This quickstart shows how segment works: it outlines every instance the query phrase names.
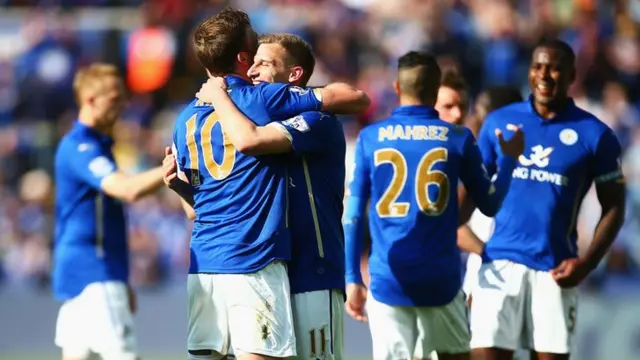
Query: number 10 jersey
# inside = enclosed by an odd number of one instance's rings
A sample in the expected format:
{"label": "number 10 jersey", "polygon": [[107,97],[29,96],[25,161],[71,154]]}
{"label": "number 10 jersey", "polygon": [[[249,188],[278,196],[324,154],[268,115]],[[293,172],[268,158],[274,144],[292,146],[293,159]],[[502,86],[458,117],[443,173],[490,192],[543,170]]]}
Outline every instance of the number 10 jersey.
{"label": "number 10 jersey", "polygon": [[[226,136],[215,110],[211,105],[195,100],[184,109],[178,117],[174,130],[174,142],[179,172],[184,172],[193,190],[196,216],[191,239],[190,273],[250,273],[260,270],[275,260],[289,260],[291,256],[291,244],[287,221],[286,174],[286,160],[277,156],[249,156],[238,153]],[[321,102],[312,90],[280,84],[262,84],[254,86],[240,77],[226,76],[229,96],[244,114],[261,126],[273,121],[286,119],[307,111],[317,111],[321,109]]]}

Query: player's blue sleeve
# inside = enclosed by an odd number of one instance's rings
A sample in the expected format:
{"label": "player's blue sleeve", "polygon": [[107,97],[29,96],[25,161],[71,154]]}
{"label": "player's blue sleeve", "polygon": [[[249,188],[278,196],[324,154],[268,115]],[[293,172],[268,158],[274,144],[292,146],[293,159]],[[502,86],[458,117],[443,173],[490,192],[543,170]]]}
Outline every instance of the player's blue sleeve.
{"label": "player's blue sleeve", "polygon": [[507,193],[511,182],[513,171],[517,164],[517,160],[509,156],[502,156],[498,158],[497,165],[497,176],[494,182],[491,181],[488,172],[483,164],[481,154],[471,133],[469,133],[464,144],[464,151],[460,177],[471,197],[481,212],[490,217],[494,216],[499,209],[503,200]]}
{"label": "player's blue sleeve", "polygon": [[349,197],[346,205],[344,217],[343,226],[345,237],[345,246],[346,268],[345,279],[347,284],[352,283],[362,283],[362,278],[360,270],[360,261],[364,246],[365,220],[366,206],[370,196],[370,171],[364,147],[362,136],[359,136],[356,144],[354,172],[349,187]]}
{"label": "player's blue sleeve", "polygon": [[496,137],[494,133],[495,129],[492,123],[489,118],[482,127],[478,137],[477,143],[480,151],[482,160],[490,176],[496,173],[496,167],[497,155],[495,149],[495,141]]}
{"label": "player's blue sleeve", "polygon": [[596,183],[600,183],[622,179],[623,175],[621,168],[621,148],[620,143],[611,129],[607,129],[604,134],[601,135],[597,143],[594,156],[591,167],[591,176]]}
{"label": "player's blue sleeve", "polygon": [[315,111],[320,111],[322,108],[322,102],[311,88],[304,88],[283,84],[276,83],[270,84],[258,84],[261,97],[264,105],[272,119],[285,119],[295,116],[304,112]]}
{"label": "player's blue sleeve", "polygon": [[291,143],[295,153],[299,155],[306,153],[325,149],[333,144],[332,137],[337,136],[333,131],[336,127],[337,119],[332,115],[320,112],[307,112],[284,121],[277,122]]}
{"label": "player's blue sleeve", "polygon": [[75,177],[88,184],[93,188],[99,191],[102,191],[101,184],[102,180],[107,176],[117,171],[117,167],[110,154],[102,147],[95,143],[89,142],[69,144],[64,155],[69,161],[69,169]]}

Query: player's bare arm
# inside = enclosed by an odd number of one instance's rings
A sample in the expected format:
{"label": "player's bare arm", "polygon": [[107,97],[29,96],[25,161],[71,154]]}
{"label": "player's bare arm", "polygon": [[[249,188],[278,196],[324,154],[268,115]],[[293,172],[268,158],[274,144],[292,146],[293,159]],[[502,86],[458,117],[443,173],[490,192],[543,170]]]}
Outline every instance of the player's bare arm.
{"label": "player's bare arm", "polygon": [[626,201],[625,200],[626,187],[622,178],[621,180],[605,182],[596,184],[596,191],[602,210],[601,216],[593,235],[593,239],[585,255],[579,258],[574,258],[565,260],[557,267],[552,272],[553,277],[561,287],[576,287],[592,270],[596,268],[611,246],[624,222]]}
{"label": "player's bare arm", "polygon": [[192,190],[189,183],[178,174],[175,156],[172,152],[171,147],[165,147],[165,157],[163,160],[163,168],[164,172],[163,179],[166,186],[178,194],[180,197],[183,209],[186,215],[189,220],[194,220],[196,216],[193,206],[194,202],[193,197]]}
{"label": "player's bare arm", "polygon": [[161,188],[163,184],[163,171],[162,167],[157,167],[136,175],[131,176],[119,171],[109,175],[104,178],[101,183],[102,190],[108,195],[129,203],[134,202],[145,196],[150,194]]}
{"label": "player's bare arm", "polygon": [[[336,82],[332,83],[320,88],[314,88],[313,91],[316,96],[322,103],[322,111],[330,112],[336,114],[358,114],[366,110],[370,104],[370,99],[366,93],[348,84]],[[198,99],[212,104],[215,96],[220,96],[218,92],[221,86],[226,89],[226,85],[222,86],[223,79],[212,77],[203,85],[197,95]]]}
{"label": "player's bare arm", "polygon": [[469,226],[465,224],[459,227],[457,233],[457,244],[459,249],[468,252],[473,253],[481,256],[485,245],[470,228]]}
{"label": "player's bare arm", "polygon": [[290,152],[292,149],[291,140],[279,128],[271,124],[264,126],[258,126],[248,118],[240,111],[229,97],[226,91],[226,86],[223,78],[210,78],[201,88],[197,95],[198,99],[211,103],[214,107],[225,130],[225,134],[237,150],[246,155],[257,155],[283,153]]}
{"label": "player's bare arm", "polygon": [[316,88],[314,91],[322,101],[322,110],[336,114],[358,114],[366,110],[369,106],[371,101],[367,94],[346,83],[335,82],[337,83],[332,83],[322,88]]}
{"label": "player's bare arm", "polygon": [[467,224],[476,208],[475,205],[469,196],[463,185],[458,188],[459,218],[459,227],[457,233],[457,244],[460,250],[481,255],[485,245],[471,229]]}

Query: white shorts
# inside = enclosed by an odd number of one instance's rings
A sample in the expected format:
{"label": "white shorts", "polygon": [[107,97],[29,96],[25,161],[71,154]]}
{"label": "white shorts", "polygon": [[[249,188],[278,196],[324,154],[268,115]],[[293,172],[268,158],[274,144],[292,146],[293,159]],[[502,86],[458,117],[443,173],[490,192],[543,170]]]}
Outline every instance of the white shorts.
{"label": "white shorts", "polygon": [[78,296],[63,303],[59,311],[56,327],[55,344],[63,350],[63,357],[70,358],[87,359],[91,352],[100,354],[103,359],[135,359],[137,351],[134,319],[129,307],[129,300],[126,284],[118,281],[110,281],[88,284]]}
{"label": "white shorts", "polygon": [[309,360],[319,358],[327,360],[341,360],[345,358],[344,351],[344,293],[339,290],[323,290],[296,294],[292,296],[292,305],[296,338],[297,355],[291,359]]}
{"label": "white shorts", "polygon": [[285,264],[277,261],[256,272],[248,274],[190,274],[187,281],[188,303],[188,350],[212,350],[223,355],[229,353],[232,345],[235,356],[250,353],[276,357],[288,357],[296,354],[296,342],[293,325],[288,276]]}
{"label": "white shorts", "polygon": [[482,259],[479,255],[470,253],[468,256],[466,264],[466,270],[463,283],[463,290],[468,298],[477,282],[478,272],[482,264]]}
{"label": "white shorts", "polygon": [[422,354],[429,354],[433,351],[445,354],[460,354],[469,352],[469,341],[470,337],[467,316],[467,312],[464,293],[461,291],[452,302],[446,305],[437,307],[406,307],[392,306],[376,301],[370,292],[368,296],[366,306],[372,338],[374,360],[413,359],[417,341],[421,341]]}
{"label": "white shorts", "polygon": [[577,289],[563,289],[558,286],[549,272],[532,270],[524,265],[505,260],[500,260],[482,264],[476,285],[472,290],[473,298],[471,309],[472,348],[489,348],[493,347],[514,350],[521,347],[543,353],[567,354],[571,352],[571,347],[574,334],[578,296]]}

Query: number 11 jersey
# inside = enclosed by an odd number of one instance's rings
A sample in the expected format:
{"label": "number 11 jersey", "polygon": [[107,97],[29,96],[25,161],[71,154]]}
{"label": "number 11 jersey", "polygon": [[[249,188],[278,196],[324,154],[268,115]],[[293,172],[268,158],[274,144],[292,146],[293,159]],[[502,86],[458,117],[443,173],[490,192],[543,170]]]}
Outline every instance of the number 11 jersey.
{"label": "number 11 jersey", "polygon": [[[437,111],[427,106],[402,106],[394,110],[389,118],[369,126],[361,131],[356,145],[355,170],[349,188],[351,197],[369,200],[369,224],[372,241],[369,268],[371,277],[370,290],[377,301],[394,306],[442,306],[452,301],[461,289],[461,266],[457,242],[458,214],[457,189],[458,178],[462,181],[480,210],[490,216],[495,214],[508,188],[516,160],[505,156],[498,160],[500,169],[496,181],[493,185],[482,164],[481,156],[473,136],[467,128],[447,123],[439,119]],[[359,255],[352,244],[362,240],[350,238],[351,234],[362,234],[362,231],[349,231],[350,218],[345,217],[347,264],[346,282],[359,283]],[[356,226],[362,222],[355,221]]]}
{"label": "number 11 jersey", "polygon": [[[174,143],[179,171],[185,174],[193,190],[196,217],[191,237],[190,274],[205,273],[250,273],[260,270],[275,260],[289,260],[291,256],[291,244],[287,221],[287,207],[286,160],[277,156],[249,156],[238,153],[225,135],[214,107],[196,100],[187,106],[178,117],[174,130]],[[226,76],[229,95],[239,109],[260,127],[272,121],[285,119],[307,111],[317,111],[321,109],[321,101],[312,90],[281,84],[262,84],[255,86],[240,77]]]}

